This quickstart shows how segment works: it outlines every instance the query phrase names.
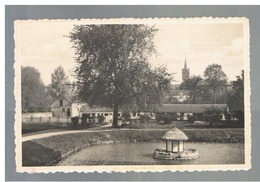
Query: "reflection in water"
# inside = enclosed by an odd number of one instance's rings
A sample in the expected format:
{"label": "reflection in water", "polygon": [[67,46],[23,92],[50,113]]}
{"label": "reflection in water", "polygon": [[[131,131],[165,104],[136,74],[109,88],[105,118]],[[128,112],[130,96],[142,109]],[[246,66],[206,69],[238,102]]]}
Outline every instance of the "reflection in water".
{"label": "reflection in water", "polygon": [[244,164],[244,143],[224,143],[226,144],[218,143],[185,143],[185,149],[193,148],[198,150],[200,158],[192,160],[161,160],[153,158],[153,151],[157,148],[161,149],[165,149],[165,142],[137,142],[135,143],[123,143],[107,144],[97,145],[86,148],[62,161],[58,165],[70,166],[85,165],[139,165],[164,164],[162,165],[173,164],[177,165],[181,164],[183,165],[187,164],[191,165],[202,164]]}

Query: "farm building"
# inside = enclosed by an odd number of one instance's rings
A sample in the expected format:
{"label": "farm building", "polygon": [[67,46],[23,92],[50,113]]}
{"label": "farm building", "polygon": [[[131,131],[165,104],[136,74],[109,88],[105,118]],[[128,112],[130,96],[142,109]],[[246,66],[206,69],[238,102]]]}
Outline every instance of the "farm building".
{"label": "farm building", "polygon": [[[83,114],[84,114],[89,117],[94,118],[98,117],[99,116],[104,116],[105,118],[105,122],[112,122],[113,116],[113,110],[112,108],[100,107],[90,107],[86,104],[85,104],[81,106],[79,110],[79,115],[81,118]],[[118,114],[119,118],[121,115],[120,111]]]}
{"label": "farm building", "polygon": [[51,107],[51,111],[53,115],[53,117],[57,117],[66,118],[71,116],[71,105],[73,101],[73,97],[72,96],[68,96],[63,94],[61,95],[56,99],[52,102]]}
{"label": "farm building", "polygon": [[[84,103],[72,103],[71,106],[71,117],[77,116],[82,117],[83,113],[84,114],[88,117],[93,118],[95,118],[99,116],[104,116],[106,122],[112,122],[113,116],[113,108],[101,107],[90,107],[88,104]],[[130,112],[130,119],[139,119],[140,117],[140,115],[148,115],[151,119],[155,119],[155,115],[154,113],[140,112]],[[123,112],[120,108],[119,110],[118,115],[119,119],[122,115]]]}
{"label": "farm building", "polygon": [[217,108],[218,109],[224,113],[227,109],[227,104],[163,104],[162,106],[158,108],[157,113],[160,114],[183,114],[185,120],[186,118],[187,120],[187,115],[192,115],[203,116],[205,111],[210,108],[213,107]]}

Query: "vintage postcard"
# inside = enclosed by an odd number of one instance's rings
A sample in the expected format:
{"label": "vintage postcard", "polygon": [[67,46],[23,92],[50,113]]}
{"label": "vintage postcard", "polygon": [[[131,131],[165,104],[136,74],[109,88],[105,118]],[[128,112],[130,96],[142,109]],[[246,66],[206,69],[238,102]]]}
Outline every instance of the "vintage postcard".
{"label": "vintage postcard", "polygon": [[164,18],[134,19],[130,18],[114,19],[90,19],[74,20],[60,19],[18,20],[14,22],[15,56],[15,87],[14,91],[16,103],[15,125],[16,163],[16,171],[29,173],[78,172],[117,172],[206,171],[250,170],[251,166],[251,130],[250,107],[250,74],[249,21],[246,17],[232,18],[220,18],[205,17],[201,18]]}

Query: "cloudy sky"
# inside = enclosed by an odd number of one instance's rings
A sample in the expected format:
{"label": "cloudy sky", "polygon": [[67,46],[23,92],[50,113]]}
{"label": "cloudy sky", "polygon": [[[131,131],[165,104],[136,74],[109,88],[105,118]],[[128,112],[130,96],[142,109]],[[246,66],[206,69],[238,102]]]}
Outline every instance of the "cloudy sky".
{"label": "cloudy sky", "polygon": [[[152,65],[166,64],[169,72],[176,73],[174,76],[177,84],[181,82],[181,71],[184,65],[185,55],[186,54],[187,65],[190,70],[190,75],[199,75],[203,76],[203,72],[208,65],[214,63],[220,64],[230,80],[234,80],[240,74],[243,67],[243,27],[241,23],[201,23],[182,23],[179,20],[179,23],[169,24],[156,24],[155,27],[159,29],[154,40],[158,54],[153,56],[150,61]],[[71,43],[64,35],[68,35],[72,29],[74,24],[84,23],[85,22],[60,20],[58,21],[22,21],[22,23],[17,23],[15,28],[16,60],[21,62],[22,66],[32,66],[36,68],[40,71],[43,82],[47,85],[51,82],[51,73],[61,64],[69,76],[73,73],[73,69],[76,65],[73,58],[74,54]],[[72,75],[69,80],[73,80]]]}

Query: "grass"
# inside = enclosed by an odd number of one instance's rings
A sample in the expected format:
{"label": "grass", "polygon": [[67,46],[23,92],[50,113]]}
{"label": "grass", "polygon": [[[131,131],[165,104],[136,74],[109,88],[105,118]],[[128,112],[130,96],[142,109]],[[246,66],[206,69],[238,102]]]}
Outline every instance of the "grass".
{"label": "grass", "polygon": [[[78,133],[61,135],[45,138],[34,140],[32,144],[30,141],[26,142],[23,142],[23,161],[34,161],[29,164],[31,165],[35,165],[51,163],[52,159],[57,157],[56,151],[62,155],[63,155],[82,146],[87,144],[91,145],[94,144],[98,144],[107,141],[113,141],[117,142],[124,141],[159,141],[164,134],[168,130],[124,130],[116,129],[112,131],[108,131],[85,133]],[[194,142],[207,142],[230,143],[244,143],[244,129],[227,129],[223,130],[219,129],[182,129],[189,138],[189,141]],[[39,158],[36,161],[35,156]],[[39,161],[44,161],[44,163],[38,162]],[[42,150],[38,149],[42,147]],[[43,152],[46,155],[42,155]],[[46,150],[49,149],[49,152]]]}
{"label": "grass", "polygon": [[155,122],[147,122],[143,123],[137,122],[132,122],[131,124],[127,124],[122,127],[126,128],[145,129],[170,129],[174,127],[176,127],[180,129],[193,129],[198,128],[196,129],[211,128],[242,128],[242,126],[239,122],[235,121],[222,121],[216,125],[202,124],[191,123],[187,121],[174,121],[168,124],[165,124],[161,122],[157,122],[153,121]]}
{"label": "grass", "polygon": [[23,153],[22,164],[24,166],[49,166],[54,164],[58,162],[57,158],[58,159],[61,158],[61,153],[59,152],[39,144],[31,141],[26,141],[28,142],[24,142],[22,146],[22,155]]}
{"label": "grass", "polygon": [[109,124],[105,122],[104,122],[100,124],[98,123],[88,123],[85,125],[77,125],[75,126],[71,123],[60,123],[56,122],[56,123],[45,122],[39,123],[39,122],[37,123],[22,123],[22,134],[25,135],[23,134],[35,133],[35,132],[39,133],[43,133],[55,131],[68,130],[79,130],[91,128],[99,126]]}

